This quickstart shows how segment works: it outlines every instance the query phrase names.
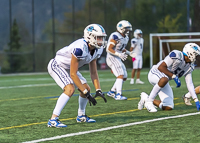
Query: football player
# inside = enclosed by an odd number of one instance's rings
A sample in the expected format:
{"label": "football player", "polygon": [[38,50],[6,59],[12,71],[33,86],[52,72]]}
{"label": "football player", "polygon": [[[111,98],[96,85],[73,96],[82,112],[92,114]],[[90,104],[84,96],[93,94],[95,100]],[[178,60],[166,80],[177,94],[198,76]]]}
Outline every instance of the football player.
{"label": "football player", "polygon": [[126,46],[129,40],[129,39],[128,35],[131,30],[132,32],[132,26],[128,21],[124,20],[118,22],[117,27],[116,25],[117,31],[112,33],[111,34],[108,41],[107,48],[106,47],[107,53],[106,62],[107,64],[111,69],[113,73],[116,77],[117,78],[113,86],[109,92],[106,94],[110,97],[112,97],[116,100],[126,100],[127,98],[123,96],[122,95],[122,88],[123,80],[124,82],[127,78],[127,73],[126,68],[124,64],[121,60],[123,60],[123,61],[127,59],[127,55],[130,55],[131,57],[135,57],[135,53],[129,51],[125,49]]}
{"label": "football player", "polygon": [[[189,101],[191,101],[191,97],[192,97],[189,91],[188,93],[182,96],[183,99],[186,105],[190,106],[193,104]],[[195,89],[195,93],[198,94],[200,94],[200,86],[197,86]]]}
{"label": "football player", "polygon": [[137,75],[136,84],[144,84],[144,82],[140,80],[140,72],[142,68],[143,62],[142,56],[143,48],[144,39],[142,37],[142,31],[140,29],[136,29],[134,32],[134,37],[136,38],[131,39],[131,44],[130,51],[132,51],[136,53],[138,55],[134,58],[132,58],[133,63],[133,67],[131,75],[131,79],[130,84],[134,84],[135,71],[136,72],[137,70]]}
{"label": "football player", "polygon": [[97,103],[94,97],[90,93],[90,88],[86,80],[78,70],[81,67],[86,64],[89,64],[89,68],[92,81],[96,89],[96,93],[95,97],[100,95],[106,101],[102,92],[99,81],[97,70],[96,60],[100,57],[103,51],[104,47],[106,43],[105,39],[107,35],[104,29],[101,25],[97,24],[89,24],[84,30],[84,38],[79,39],[75,41],[68,46],[62,48],[62,49],[58,50],[54,59],[51,59],[48,65],[48,71],[51,76],[55,81],[63,90],[63,92],[58,99],[52,115],[47,124],[49,128],[50,127],[55,127],[59,128],[68,126],[59,121],[59,116],[62,110],[65,106],[74,92],[76,87],[80,92],[79,98],[79,102],[78,115],[76,119],[77,122],[87,122],[89,123],[96,122],[95,120],[90,118],[85,114],[85,108],[89,99],[90,104],[96,105]]}
{"label": "football player", "polygon": [[[194,63],[196,60],[196,56],[200,55],[200,48],[197,44],[193,43],[189,43],[184,46],[183,51],[174,50],[169,53],[170,54],[166,56],[164,60],[160,61],[158,64],[153,66],[149,72],[148,77],[149,82],[154,86],[149,96],[146,93],[142,92],[140,96],[141,96],[141,100],[138,104],[138,109],[140,110],[145,106],[149,112],[157,112],[156,106],[163,110],[172,110],[174,107],[173,96],[173,92],[171,87],[170,86],[168,81],[173,79],[177,85],[176,87],[180,87],[181,86],[181,82],[179,79],[180,77],[185,76],[185,79],[188,90],[196,104],[197,109],[199,112],[199,101],[194,89],[194,87],[192,79],[192,72],[194,69]],[[160,100],[156,100],[155,98],[158,93]]]}

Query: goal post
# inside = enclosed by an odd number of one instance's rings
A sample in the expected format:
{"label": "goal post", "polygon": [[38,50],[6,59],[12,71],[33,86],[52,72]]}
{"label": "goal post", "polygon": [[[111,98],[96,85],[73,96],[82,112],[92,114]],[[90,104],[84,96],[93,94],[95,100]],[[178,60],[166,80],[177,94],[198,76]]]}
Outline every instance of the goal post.
{"label": "goal post", "polygon": [[[150,67],[154,66],[153,65],[153,37],[158,37],[159,43],[159,60],[162,60],[163,56],[163,43],[167,43],[167,49],[170,53],[170,49],[168,43],[175,42],[200,42],[200,38],[188,38],[173,39],[173,37],[177,37],[190,36],[188,37],[195,36],[200,36],[200,32],[189,32],[185,33],[150,33],[150,37],[149,35],[150,41]],[[163,37],[170,37],[170,39],[160,39]]]}

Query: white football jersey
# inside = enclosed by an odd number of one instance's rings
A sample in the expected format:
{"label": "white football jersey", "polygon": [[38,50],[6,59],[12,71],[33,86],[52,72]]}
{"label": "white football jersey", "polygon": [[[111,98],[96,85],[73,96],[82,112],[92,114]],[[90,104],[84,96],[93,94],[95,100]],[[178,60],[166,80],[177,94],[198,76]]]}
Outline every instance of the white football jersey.
{"label": "white football jersey", "polygon": [[135,38],[131,39],[131,47],[135,48],[132,50],[138,55],[142,55],[143,49],[144,39],[142,38],[136,39],[138,38]]}
{"label": "white football jersey", "polygon": [[[110,39],[115,39],[113,40],[117,41],[117,43],[114,48],[115,51],[119,53],[122,53],[122,50],[125,49],[126,46],[129,40],[129,37],[128,36],[124,37],[118,32],[113,32],[110,36],[108,41],[112,40]],[[110,54],[111,53],[107,52],[107,58],[111,56],[117,57],[120,58],[118,56]],[[109,43],[107,46],[108,49],[109,45]]]}
{"label": "white football jersey", "polygon": [[99,49],[96,48],[94,53],[92,56],[90,53],[88,45],[84,39],[83,38],[75,41],[68,46],[61,48],[63,49],[58,50],[56,54],[55,59],[59,65],[65,69],[70,69],[71,64],[71,60],[72,54],[79,60],[79,68],[86,64],[89,64],[91,61],[100,57],[103,51],[103,47],[102,47]]}
{"label": "white football jersey", "polygon": [[180,78],[180,77],[185,76],[190,73],[194,70],[194,64],[188,63],[185,62],[183,53],[182,52],[177,50],[174,50],[170,52],[169,55],[166,56],[164,60],[160,61],[156,66],[158,67],[163,61],[167,64],[168,70],[170,71],[174,74]]}

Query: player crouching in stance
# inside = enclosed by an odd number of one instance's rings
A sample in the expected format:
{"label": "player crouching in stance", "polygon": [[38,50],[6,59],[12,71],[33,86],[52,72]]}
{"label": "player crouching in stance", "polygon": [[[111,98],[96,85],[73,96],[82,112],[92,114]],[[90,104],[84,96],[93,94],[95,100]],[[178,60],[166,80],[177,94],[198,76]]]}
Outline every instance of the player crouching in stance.
{"label": "player crouching in stance", "polygon": [[[59,116],[62,110],[65,106],[73,94],[75,90],[75,86],[80,91],[79,102],[78,116],[76,117],[77,122],[87,122],[89,123],[96,122],[95,120],[90,118],[85,114],[85,108],[89,99],[90,104],[96,105],[97,103],[95,99],[96,96],[101,96],[106,101],[105,97],[101,90],[99,81],[98,77],[96,61],[101,55],[103,51],[106,42],[105,39],[107,35],[104,29],[101,25],[95,24],[90,24],[85,28],[84,33],[84,38],[79,39],[70,44],[70,45],[63,48],[58,51],[54,59],[51,59],[48,65],[48,71],[51,76],[55,81],[64,91],[58,99],[52,115],[47,124],[49,128],[50,127],[55,127],[59,128],[68,126],[59,121]],[[96,90],[96,94],[94,98],[90,93],[90,88],[86,80],[78,70],[81,67],[86,64],[89,64],[89,68],[92,81]]]}
{"label": "player crouching in stance", "polygon": [[[142,92],[140,96],[141,96],[141,100],[138,104],[138,109],[140,110],[145,106],[149,112],[157,112],[156,106],[163,110],[172,110],[174,107],[173,97],[173,93],[172,89],[169,84],[169,80],[173,79],[177,85],[176,87],[180,87],[181,86],[181,82],[179,79],[180,77],[185,76],[185,79],[188,90],[192,96],[196,104],[197,110],[199,110],[199,102],[197,96],[195,92],[194,87],[192,80],[192,72],[194,69],[194,63],[196,60],[196,56],[200,55],[200,48],[197,44],[193,43],[189,43],[184,46],[183,51],[183,52],[176,50],[171,51],[165,58],[165,59],[161,61],[156,65],[153,66],[149,72],[148,77],[149,82],[154,86],[149,96],[146,93]],[[158,93],[160,100],[156,100],[155,98]]]}
{"label": "player crouching in stance", "polygon": [[110,97],[112,97],[116,100],[125,100],[128,98],[123,96],[122,95],[122,87],[123,83],[127,78],[127,73],[126,68],[124,64],[121,60],[123,60],[123,61],[127,59],[127,55],[130,55],[131,57],[135,57],[135,53],[129,51],[125,49],[126,46],[129,40],[128,34],[130,30],[131,32],[132,30],[132,26],[128,21],[124,20],[118,22],[117,27],[116,25],[117,31],[112,33],[109,38],[107,46],[107,53],[106,62],[107,64],[111,69],[113,73],[116,77],[117,78],[113,86],[109,92],[106,94]]}

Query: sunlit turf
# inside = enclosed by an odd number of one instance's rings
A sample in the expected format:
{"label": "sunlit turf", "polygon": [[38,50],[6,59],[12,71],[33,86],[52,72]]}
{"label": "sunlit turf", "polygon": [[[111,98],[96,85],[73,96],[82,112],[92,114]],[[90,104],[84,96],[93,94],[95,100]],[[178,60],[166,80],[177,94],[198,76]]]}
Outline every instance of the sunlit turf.
{"label": "sunlit turf", "polygon": [[[183,102],[181,98],[183,94],[187,93],[187,88],[183,76],[181,79],[182,84],[180,88],[175,88],[175,82],[170,80],[170,84],[173,88],[174,96],[175,109],[171,111],[163,111],[159,109],[157,113],[150,113],[144,109],[140,111],[137,108],[140,93],[143,92],[150,93],[152,86],[147,80],[148,69],[143,69],[141,73],[141,80],[145,82],[144,86],[136,84],[131,85],[129,84],[130,80],[128,79],[123,86],[123,95],[129,98],[125,101],[117,101],[112,98],[106,96],[108,102],[104,103],[103,99],[97,98],[97,106],[91,106],[87,105],[86,114],[97,121],[96,123],[76,123],[75,117],[76,118],[78,110],[78,91],[76,90],[75,94],[69,101],[61,113],[60,118],[62,122],[68,125],[68,128],[47,128],[47,121],[50,118],[58,97],[63,92],[61,90],[47,73],[42,74],[24,75],[12,75],[0,76],[0,104],[1,110],[0,123],[0,142],[21,142],[34,140],[72,133],[74,133],[115,126],[130,123],[165,117],[197,112],[194,101],[192,106],[186,106]],[[195,115],[186,117],[159,121],[115,129],[82,135],[69,137],[50,141],[45,142],[117,142],[196,142],[200,139],[199,132],[200,127],[199,122],[200,115]],[[99,71],[99,76],[101,83],[102,92],[108,92],[112,86],[115,80],[114,75],[108,70],[104,71]],[[200,69],[193,72],[193,77],[194,85],[196,86],[200,85],[199,77],[200,73]],[[93,86],[88,72],[82,72],[83,75],[87,80],[91,88],[91,93],[95,92],[94,86]],[[130,79],[131,70],[128,70],[128,75]]]}

